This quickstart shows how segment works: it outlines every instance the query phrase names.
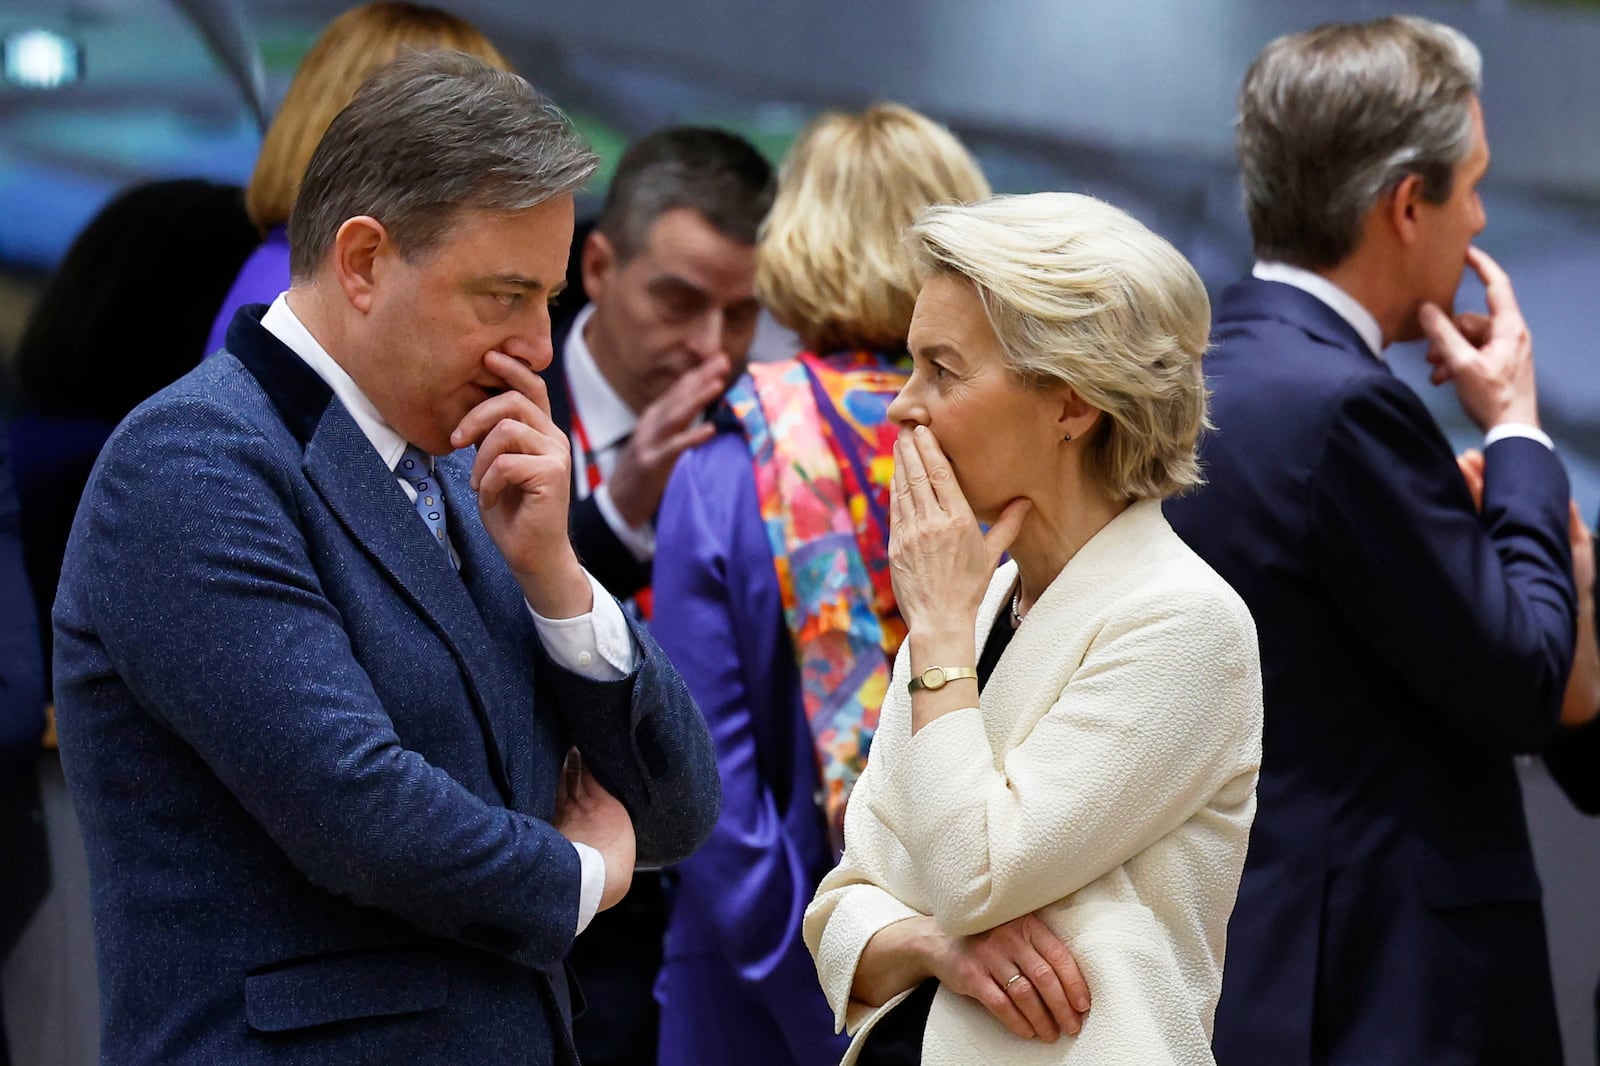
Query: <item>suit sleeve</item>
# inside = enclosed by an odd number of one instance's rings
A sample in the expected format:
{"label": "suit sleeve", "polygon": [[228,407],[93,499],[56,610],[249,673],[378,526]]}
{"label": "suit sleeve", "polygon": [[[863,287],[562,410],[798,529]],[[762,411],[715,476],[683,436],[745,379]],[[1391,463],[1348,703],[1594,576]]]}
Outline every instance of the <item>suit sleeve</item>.
{"label": "suit sleeve", "polygon": [[567,732],[600,782],[626,806],[635,828],[638,865],[655,866],[678,862],[694,852],[712,831],[721,802],[713,744],[702,716],[682,678],[645,627],[629,621],[637,652],[636,672],[630,677],[611,682],[596,682],[554,666],[543,672],[545,690],[552,695],[546,704],[558,708]]}
{"label": "suit sleeve", "polygon": [[846,809],[844,830],[847,846],[838,866],[823,878],[804,917],[803,933],[825,996],[834,1013],[835,1028],[853,1033],[876,1008],[851,998],[856,970],[868,942],[881,930],[902,920],[925,915],[884,888],[888,878],[887,862],[892,855],[904,859],[904,850],[895,833],[877,815],[870,793],[884,773],[883,761],[876,753],[855,784]]}
{"label": "suit sleeve", "polygon": [[[723,810],[706,845],[675,870],[682,884],[674,906],[694,909],[700,926],[714,931],[716,953],[727,963],[752,999],[765,1005],[797,1062],[837,1061],[845,1049],[832,1034],[828,1008],[818,989],[816,972],[801,935],[801,918],[812,893],[816,858],[791,836],[764,768],[757,723],[787,735],[791,717],[803,712],[785,680],[795,676],[778,658],[794,654],[785,634],[773,564],[762,525],[748,453],[737,436],[728,435],[681,459],[662,503],[655,588],[656,632],[705,714],[713,736],[724,799]],[[791,802],[810,803],[810,789]]]}
{"label": "suit sleeve", "polygon": [[34,611],[34,599],[29,589],[22,551],[19,506],[5,444],[5,433],[0,431],[0,608],[5,617],[0,622],[0,773],[8,773],[5,767],[30,763],[37,754],[44,723],[45,692],[42,661]]}
{"label": "suit sleeve", "polygon": [[1523,438],[1506,438],[1486,448],[1483,513],[1476,512],[1449,447],[1419,400],[1404,384],[1388,379],[1365,379],[1343,395],[1310,485],[1311,547],[1326,587],[1350,622],[1370,637],[1370,648],[1405,679],[1443,723],[1494,751],[1521,752],[1542,750],[1555,728],[1573,652],[1576,603],[1567,535],[1568,481],[1559,459],[1542,444]]}
{"label": "suit sleeve", "polygon": [[[1049,710],[1015,747],[986,758],[972,754],[993,751],[980,708],[973,707],[945,714],[912,735],[904,758],[875,779],[873,787],[890,801],[876,815],[894,832],[920,876],[934,917],[951,936],[981,933],[1066,897],[1138,855],[1216,799],[1252,810],[1261,708],[1261,679],[1254,630],[1242,606],[1231,607],[1217,596],[1171,589],[1160,605],[1131,606],[1103,628]],[[903,648],[892,689],[905,685],[908,656]]]}
{"label": "suit sleeve", "polygon": [[215,412],[177,417],[167,408],[132,415],[103,456],[67,553],[73,585],[57,615],[58,651],[101,646],[113,675],[88,676],[80,664],[64,663],[73,685],[125,684],[140,707],[178,735],[311,882],[336,895],[392,913],[428,932],[495,951],[530,965],[553,966],[572,946],[581,871],[574,847],[546,822],[481,800],[444,770],[403,746],[347,636],[348,620],[324,594],[297,516],[294,470],[254,429]]}

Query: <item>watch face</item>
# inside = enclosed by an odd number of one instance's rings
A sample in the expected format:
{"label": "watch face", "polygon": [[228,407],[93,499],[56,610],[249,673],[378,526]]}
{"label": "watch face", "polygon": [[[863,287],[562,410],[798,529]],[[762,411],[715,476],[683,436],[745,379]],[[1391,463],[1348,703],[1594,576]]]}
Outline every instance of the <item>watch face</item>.
{"label": "watch face", "polygon": [[943,687],[947,680],[943,669],[937,666],[926,669],[921,675],[924,687],[929,690],[937,690]]}

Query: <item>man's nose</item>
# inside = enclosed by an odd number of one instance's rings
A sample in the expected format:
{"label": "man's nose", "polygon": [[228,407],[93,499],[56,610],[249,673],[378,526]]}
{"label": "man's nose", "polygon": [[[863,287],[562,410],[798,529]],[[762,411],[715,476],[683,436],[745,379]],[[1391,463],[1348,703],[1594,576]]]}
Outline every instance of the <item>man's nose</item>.
{"label": "man's nose", "polygon": [[550,364],[553,358],[553,346],[548,319],[542,326],[517,333],[508,338],[502,346],[504,353],[527,364],[536,372],[545,370]]}
{"label": "man's nose", "polygon": [[712,308],[698,318],[687,344],[697,357],[702,362],[723,351],[726,333],[726,318],[721,308]]}

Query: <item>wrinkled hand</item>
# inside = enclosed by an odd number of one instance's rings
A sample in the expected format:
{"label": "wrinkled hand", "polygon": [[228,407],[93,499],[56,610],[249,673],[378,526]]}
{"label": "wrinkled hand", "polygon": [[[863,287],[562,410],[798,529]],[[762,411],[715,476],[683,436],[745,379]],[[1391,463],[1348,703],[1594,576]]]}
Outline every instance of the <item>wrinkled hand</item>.
{"label": "wrinkled hand", "polygon": [[1061,1033],[1076,1034],[1090,1005],[1089,989],[1071,953],[1042,920],[1030,914],[974,936],[945,938],[946,947],[933,958],[934,976],[950,990],[978,1000],[1016,1036],[1053,1042]]}
{"label": "wrinkled hand", "polygon": [[686,373],[642,412],[629,442],[619,456],[606,485],[621,517],[632,527],[642,526],[655,515],[676,461],[683,452],[710,439],[715,427],[708,422],[695,422],[702,412],[725,392],[732,364],[726,355],[717,355]]}
{"label": "wrinkled hand", "polygon": [[571,480],[571,457],[568,439],[552,422],[546,384],[525,362],[493,351],[485,358],[485,365],[504,380],[510,388],[473,407],[452,434],[450,443],[459,448],[476,443],[477,451],[471,474],[483,524],[517,579],[530,605],[540,614],[552,618],[576,617],[592,609],[592,590],[578,562],[568,536],[568,514]]}
{"label": "wrinkled hand", "polygon": [[891,490],[891,525],[888,555],[897,604],[911,633],[942,626],[970,637],[977,613],[998,561],[1014,539],[1031,502],[1021,497],[1010,502],[987,534],[982,531],[933,432],[920,425],[913,430],[902,428],[894,449],[895,467]]}
{"label": "wrinkled hand", "polygon": [[1538,415],[1531,334],[1518,307],[1509,277],[1486,253],[1475,247],[1468,249],[1467,262],[1484,282],[1488,314],[1460,313],[1452,319],[1433,303],[1424,303],[1419,312],[1419,321],[1431,344],[1426,358],[1433,368],[1430,380],[1437,386],[1453,380],[1463,411],[1483,432],[1508,421],[1537,427]]}
{"label": "wrinkled hand", "polygon": [[621,900],[630,887],[636,859],[636,838],[631,819],[622,804],[599,783],[582,763],[574,748],[569,753],[561,774],[553,826],[570,841],[587,845],[600,853],[605,862],[605,883],[599,909],[606,910]]}
{"label": "wrinkled hand", "polygon": [[1470,449],[1457,456],[1457,463],[1472,498],[1475,509],[1481,512],[1483,505],[1485,460],[1483,453],[1475,449]]}

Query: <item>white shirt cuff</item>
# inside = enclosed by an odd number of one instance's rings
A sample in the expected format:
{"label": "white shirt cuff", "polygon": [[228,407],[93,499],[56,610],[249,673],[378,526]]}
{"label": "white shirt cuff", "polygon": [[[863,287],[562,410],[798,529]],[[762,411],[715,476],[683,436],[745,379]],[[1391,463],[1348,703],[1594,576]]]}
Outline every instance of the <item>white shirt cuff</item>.
{"label": "white shirt cuff", "polygon": [[629,550],[639,562],[649,562],[654,558],[656,540],[653,523],[647,522],[639,527],[629,527],[612,499],[608,485],[603,484],[594,492],[594,498],[603,518],[613,533]]}
{"label": "white shirt cuff", "polygon": [[559,665],[583,677],[598,681],[616,681],[628,676],[634,671],[637,657],[634,639],[617,601],[592,575],[585,571],[592,589],[593,607],[590,613],[565,619],[548,619],[528,606],[541,641],[552,659]]}
{"label": "white shirt cuff", "polygon": [[1484,444],[1485,448],[1501,440],[1513,437],[1520,437],[1536,441],[1542,444],[1548,449],[1554,450],[1554,442],[1548,435],[1538,428],[1524,423],[1503,423],[1493,427],[1486,433]]}
{"label": "white shirt cuff", "polygon": [[604,892],[606,875],[604,859],[597,850],[583,843],[572,842],[581,863],[580,893],[576,929],[576,934],[581,934],[590,923],[598,911]]}

